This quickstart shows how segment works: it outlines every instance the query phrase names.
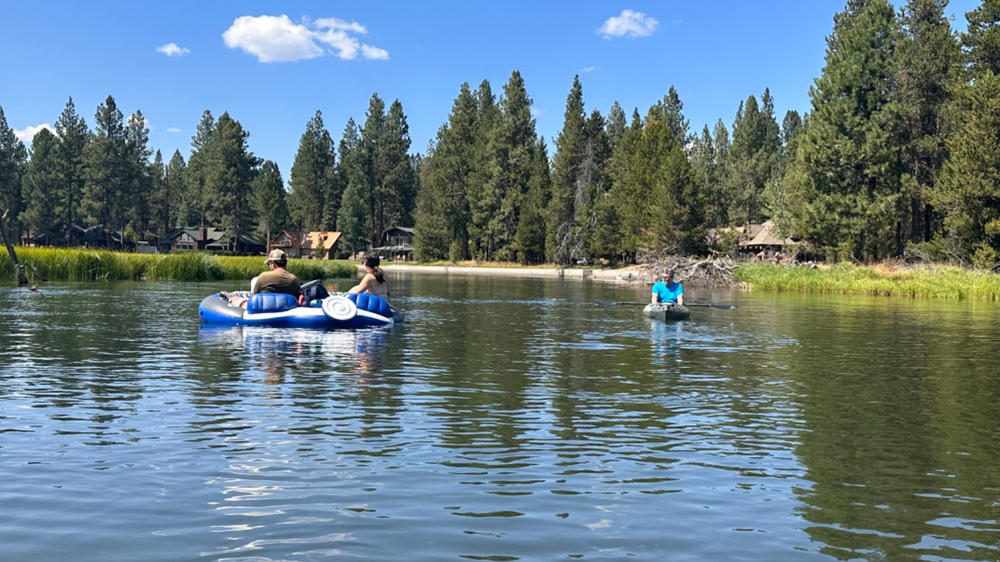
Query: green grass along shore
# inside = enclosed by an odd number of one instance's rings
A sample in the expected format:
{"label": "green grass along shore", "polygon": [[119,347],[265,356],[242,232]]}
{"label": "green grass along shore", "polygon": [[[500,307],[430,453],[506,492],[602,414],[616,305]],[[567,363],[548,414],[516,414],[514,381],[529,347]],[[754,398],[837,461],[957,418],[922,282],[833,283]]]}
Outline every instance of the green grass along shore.
{"label": "green grass along shore", "polygon": [[[27,266],[26,274],[33,283],[37,281],[32,266],[49,281],[173,280],[177,281],[248,280],[265,270],[263,257],[243,256],[218,256],[197,252],[187,252],[171,254],[141,254],[95,250],[40,247],[16,247],[15,251],[20,262]],[[301,279],[351,278],[356,276],[357,267],[353,262],[297,259],[290,259],[287,268]],[[14,279],[16,275],[8,252],[0,250],[0,276],[6,279]]]}
{"label": "green grass along shore", "polygon": [[734,274],[735,280],[747,284],[752,290],[791,291],[809,293],[827,293],[955,299],[1000,302],[1000,275],[978,270],[970,270],[952,266],[934,265],[900,268],[859,266],[851,263],[843,263],[827,268],[812,268],[764,263],[748,263],[737,268]]}
{"label": "green grass along shore", "polygon": [[[735,281],[752,290],[904,296],[911,297],[1000,301],[1000,275],[950,266],[933,265],[908,268],[867,267],[846,263],[827,268],[812,268],[762,263],[748,263],[739,266],[734,273]],[[97,250],[28,247],[17,247],[16,251],[20,262],[34,267],[49,281],[173,280],[179,281],[247,280],[263,271],[263,259],[259,257],[216,256],[198,252],[167,254],[138,254]],[[301,279],[354,278],[357,274],[357,263],[349,261],[291,259],[287,268]],[[8,254],[0,251],[0,278],[14,280],[15,273]],[[510,267],[497,268],[497,275],[507,275]],[[38,282],[30,266],[27,271],[30,281]]]}

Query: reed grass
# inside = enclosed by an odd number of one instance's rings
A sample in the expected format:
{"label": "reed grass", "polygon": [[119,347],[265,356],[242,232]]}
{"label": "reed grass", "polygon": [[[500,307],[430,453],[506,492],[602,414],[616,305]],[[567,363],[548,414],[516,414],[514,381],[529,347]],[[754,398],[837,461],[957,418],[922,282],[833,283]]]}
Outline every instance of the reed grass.
{"label": "reed grass", "polygon": [[735,279],[747,284],[754,290],[880,295],[1000,301],[1000,276],[983,271],[969,270],[951,266],[930,265],[911,268],[893,269],[881,267],[863,267],[848,263],[839,264],[831,268],[811,268],[762,263],[740,265],[734,273]]}
{"label": "reed grass", "polygon": [[[35,268],[42,276],[51,281],[169,280],[180,281],[204,281],[234,279],[248,280],[266,270],[262,257],[246,256],[216,256],[199,252],[188,252],[169,254],[138,254],[97,250],[41,247],[17,247],[15,250],[21,263]],[[353,262],[340,261],[290,259],[287,269],[303,280],[355,277],[357,269]],[[9,254],[0,251],[0,278],[14,279],[15,273]],[[27,272],[29,279],[37,277],[29,266]]]}

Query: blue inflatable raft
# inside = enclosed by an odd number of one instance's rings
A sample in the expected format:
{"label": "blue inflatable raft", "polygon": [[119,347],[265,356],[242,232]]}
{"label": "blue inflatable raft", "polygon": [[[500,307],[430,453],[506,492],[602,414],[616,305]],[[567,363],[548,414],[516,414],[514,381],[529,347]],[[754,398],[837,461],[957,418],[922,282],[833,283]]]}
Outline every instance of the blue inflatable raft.
{"label": "blue inflatable raft", "polygon": [[[380,297],[367,294],[334,294],[299,307],[295,296],[275,293],[259,293],[251,295],[247,292],[227,293],[216,293],[204,298],[199,306],[199,315],[203,322],[212,324],[314,328],[362,328],[380,326],[390,326],[402,320],[402,315]],[[248,297],[245,308],[230,304],[228,297],[235,295]]]}

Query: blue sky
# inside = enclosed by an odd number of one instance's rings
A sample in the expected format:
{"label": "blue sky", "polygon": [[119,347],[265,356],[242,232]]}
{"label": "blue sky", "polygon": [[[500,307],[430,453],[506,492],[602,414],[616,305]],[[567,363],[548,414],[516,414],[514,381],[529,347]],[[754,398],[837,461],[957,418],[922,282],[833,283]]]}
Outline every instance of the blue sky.
{"label": "blue sky", "polygon": [[[843,9],[846,0],[733,0],[606,2],[547,2],[389,1],[369,2],[139,1],[3,2],[4,33],[0,37],[0,102],[10,126],[27,141],[37,128],[55,122],[70,96],[91,128],[97,107],[110,93],[126,117],[140,109],[150,127],[150,147],[168,158],[178,149],[187,161],[195,128],[205,108],[217,116],[227,111],[250,132],[249,147],[256,156],[276,161],[287,183],[301,133],[317,109],[322,111],[326,127],[338,142],[349,117],[362,124],[373,92],[388,102],[399,98],[409,121],[413,152],[423,152],[446,118],[463,81],[474,87],[487,78],[498,95],[514,69],[523,75],[540,132],[553,152],[573,75],[580,74],[587,112],[597,109],[605,116],[614,101],[643,113],[674,85],[694,133],[722,118],[729,128],[740,101],[770,88],[779,122],[787,110],[809,111],[808,89],[821,71],[834,14]],[[965,29],[965,13],[979,5],[979,0],[953,0],[947,9],[957,29]]]}

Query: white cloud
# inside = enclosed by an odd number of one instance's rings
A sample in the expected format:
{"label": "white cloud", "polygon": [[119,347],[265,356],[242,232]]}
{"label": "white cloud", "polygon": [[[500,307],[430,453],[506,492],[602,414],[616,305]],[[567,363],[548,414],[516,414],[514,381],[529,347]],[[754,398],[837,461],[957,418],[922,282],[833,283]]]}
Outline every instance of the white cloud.
{"label": "white cloud", "polygon": [[170,133],[183,133],[182,129],[177,128],[173,127],[169,127],[165,130]]}
{"label": "white cloud", "polygon": [[31,143],[36,134],[43,129],[48,129],[54,136],[55,130],[51,125],[47,123],[33,126],[29,126],[23,129],[14,129],[13,131],[15,136],[24,143]]}
{"label": "white cloud", "polygon": [[583,68],[579,71],[582,73],[588,73],[593,72],[598,68],[595,66],[588,66]]}
{"label": "white cloud", "polygon": [[380,48],[367,45],[361,45],[362,54],[366,59],[379,60],[386,60],[390,57],[388,51]]}
{"label": "white cloud", "polygon": [[350,31],[361,34],[367,34],[367,29],[357,22],[348,22],[335,18],[320,18],[315,20],[314,26],[320,28],[327,28],[345,31]]}
{"label": "white cloud", "polygon": [[242,16],[235,19],[231,27],[223,33],[224,43],[231,48],[238,48],[256,56],[260,62],[289,62],[314,58],[328,54],[347,60],[356,59],[359,53],[364,59],[383,60],[389,59],[389,53],[384,49],[361,43],[353,34],[367,34],[366,28],[358,22],[349,22],[335,18],[320,18],[311,22],[307,19],[300,23],[293,23],[287,15],[266,16]]}
{"label": "white cloud", "polygon": [[542,110],[532,107],[531,110],[531,115],[535,117],[541,116],[543,114]]}
{"label": "white cloud", "polygon": [[624,9],[619,16],[611,17],[596,31],[605,38],[608,39],[625,36],[630,37],[646,37],[651,35],[656,29],[659,23],[657,19],[640,12]]}
{"label": "white cloud", "polygon": [[163,45],[156,48],[156,51],[171,57],[176,56],[181,56],[191,53],[188,48],[181,47],[172,42]]}

